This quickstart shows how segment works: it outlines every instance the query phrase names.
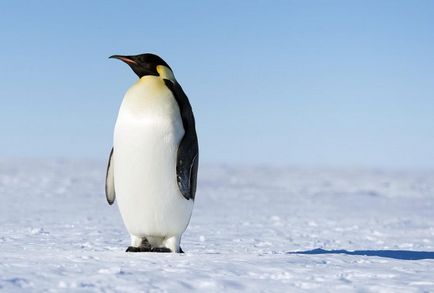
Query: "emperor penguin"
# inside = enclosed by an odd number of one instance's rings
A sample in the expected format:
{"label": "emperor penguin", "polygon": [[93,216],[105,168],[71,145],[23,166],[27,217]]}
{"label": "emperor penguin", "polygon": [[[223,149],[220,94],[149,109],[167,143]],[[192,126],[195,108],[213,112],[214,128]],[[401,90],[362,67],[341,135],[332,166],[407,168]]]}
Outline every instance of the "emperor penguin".
{"label": "emperor penguin", "polygon": [[181,238],[190,221],[196,192],[199,152],[194,116],[188,99],[181,86],[177,81],[171,68],[163,59],[153,54],[147,53],[133,56],[115,55],[110,57],[126,62],[139,78],[127,91],[120,107],[114,131],[114,143],[110,154],[107,168],[105,190],[107,202],[111,205],[116,199],[125,226],[131,237],[131,245],[127,248],[126,252],[183,252],[180,246]]}

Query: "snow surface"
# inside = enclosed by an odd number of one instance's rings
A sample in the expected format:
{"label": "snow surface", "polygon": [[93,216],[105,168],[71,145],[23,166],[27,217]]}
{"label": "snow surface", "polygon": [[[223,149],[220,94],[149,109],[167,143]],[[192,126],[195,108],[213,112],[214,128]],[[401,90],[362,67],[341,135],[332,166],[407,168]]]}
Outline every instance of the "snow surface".
{"label": "snow surface", "polygon": [[186,254],[124,253],[130,239],[123,226],[117,207],[107,205],[103,191],[105,167],[104,163],[37,160],[4,160],[0,161],[0,291],[107,292],[178,292],[194,290],[205,292],[238,291],[259,292],[285,292],[313,290],[324,292],[356,291],[367,292],[403,292],[434,291],[434,172],[363,170],[321,170],[259,166],[251,167],[201,166],[196,204],[190,225],[183,237],[182,246]]}

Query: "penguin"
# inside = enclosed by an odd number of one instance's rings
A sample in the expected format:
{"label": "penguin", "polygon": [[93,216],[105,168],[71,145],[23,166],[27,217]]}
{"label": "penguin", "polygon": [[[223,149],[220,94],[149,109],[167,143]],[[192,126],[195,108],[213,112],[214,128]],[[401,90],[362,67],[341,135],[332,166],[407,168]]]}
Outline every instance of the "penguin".
{"label": "penguin", "polygon": [[106,198],[110,205],[117,201],[123,222],[131,237],[131,245],[127,248],[126,252],[183,252],[180,245],[182,235],[189,223],[192,213],[195,198],[199,158],[199,150],[193,111],[187,96],[177,81],[171,68],[164,60],[155,54],[146,53],[132,56],[115,55],[108,57],[120,60],[127,64],[139,78],[127,91],[121,104],[115,126],[113,147],[110,153],[107,167],[105,188]]}

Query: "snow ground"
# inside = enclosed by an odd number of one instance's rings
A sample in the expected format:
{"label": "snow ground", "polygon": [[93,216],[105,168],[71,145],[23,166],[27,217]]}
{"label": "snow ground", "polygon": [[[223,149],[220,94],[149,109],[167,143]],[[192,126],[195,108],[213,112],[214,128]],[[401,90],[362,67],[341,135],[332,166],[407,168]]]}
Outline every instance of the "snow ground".
{"label": "snow ground", "polygon": [[259,292],[286,292],[312,290],[324,292],[356,291],[365,292],[405,292],[434,291],[434,172],[363,170],[317,170],[296,168],[201,166],[196,206],[190,225],[184,236],[182,244],[185,254],[124,253],[130,242],[116,206],[107,205],[103,192],[105,167],[103,163],[87,162],[20,160],[4,160],[0,161],[0,292],[40,291],[59,292],[114,292],[179,292],[193,290],[205,292],[238,291]]}

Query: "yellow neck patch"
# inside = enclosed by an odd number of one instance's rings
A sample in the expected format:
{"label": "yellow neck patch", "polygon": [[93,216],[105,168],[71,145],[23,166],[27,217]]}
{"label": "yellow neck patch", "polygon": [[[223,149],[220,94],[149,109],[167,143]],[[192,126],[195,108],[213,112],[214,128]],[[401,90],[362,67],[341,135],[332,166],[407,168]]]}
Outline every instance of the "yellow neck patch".
{"label": "yellow neck patch", "polygon": [[158,65],[156,68],[157,72],[158,72],[160,77],[166,79],[173,81],[176,81],[175,77],[172,71],[167,67],[163,65]]}

